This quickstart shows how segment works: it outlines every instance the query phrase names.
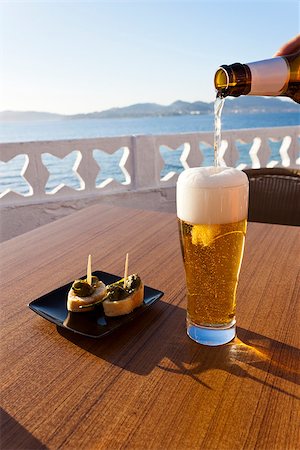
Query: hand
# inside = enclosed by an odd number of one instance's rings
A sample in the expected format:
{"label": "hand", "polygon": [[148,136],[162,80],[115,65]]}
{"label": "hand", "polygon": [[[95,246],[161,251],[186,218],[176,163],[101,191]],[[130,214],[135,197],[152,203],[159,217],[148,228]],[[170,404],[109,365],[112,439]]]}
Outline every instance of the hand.
{"label": "hand", "polygon": [[281,56],[295,53],[300,50],[300,34],[293,38],[285,44],[278,50],[274,56]]}

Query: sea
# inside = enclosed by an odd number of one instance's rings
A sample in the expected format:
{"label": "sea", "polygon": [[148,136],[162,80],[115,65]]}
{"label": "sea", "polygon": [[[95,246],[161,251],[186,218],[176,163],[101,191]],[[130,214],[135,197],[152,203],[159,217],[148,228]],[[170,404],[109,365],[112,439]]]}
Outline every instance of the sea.
{"label": "sea", "polygon": [[[214,132],[214,115],[210,115],[197,115],[175,116],[128,118],[102,119],[69,119],[30,121],[6,121],[0,122],[0,143],[22,142],[93,138],[129,135],[157,135],[196,132]],[[300,125],[300,108],[299,112],[281,113],[257,113],[245,114],[239,113],[235,114],[229,113],[222,115],[222,130],[273,127]],[[21,161],[17,157],[7,162],[1,161],[0,153],[0,196],[9,189],[28,196],[28,184],[20,174]],[[65,172],[65,168],[55,167],[55,160],[46,158],[43,162],[49,169],[49,179],[45,191],[51,192],[61,172]],[[96,184],[111,176],[121,183],[124,182],[123,175],[119,170],[116,174],[113,169],[116,165],[114,159],[105,162],[105,172],[96,180]],[[169,152],[168,157],[162,177],[171,170],[182,171],[176,152]],[[78,190],[79,180],[70,172],[70,178],[66,183]],[[276,152],[279,161],[278,143],[274,142],[272,152],[272,159],[276,158]],[[213,155],[205,160],[211,164]],[[240,150],[248,153],[248,147]],[[120,158],[116,151],[115,157]]]}
{"label": "sea", "polygon": [[[69,139],[75,139],[105,137],[128,135],[154,135],[191,132],[213,131],[214,127],[214,116],[212,115],[197,115],[175,116],[128,118],[102,119],[73,119],[29,121],[10,121],[0,122],[0,143]],[[252,128],[257,128],[300,125],[300,107],[299,112],[281,113],[256,113],[246,114],[239,113],[222,115],[222,130]]]}

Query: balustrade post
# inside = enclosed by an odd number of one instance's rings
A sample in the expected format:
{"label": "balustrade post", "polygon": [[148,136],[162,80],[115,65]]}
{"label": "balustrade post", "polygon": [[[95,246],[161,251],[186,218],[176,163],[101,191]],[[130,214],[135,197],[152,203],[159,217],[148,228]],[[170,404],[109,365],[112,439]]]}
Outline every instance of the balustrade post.
{"label": "balustrade post", "polygon": [[155,188],[159,186],[160,176],[161,158],[154,136],[132,136],[132,151],[133,173],[134,174],[132,182],[132,186],[134,190]]}
{"label": "balustrade post", "polygon": [[293,168],[299,168],[300,160],[300,131],[299,127],[295,128],[289,133],[292,141],[291,142],[290,148],[288,152],[290,159],[290,167]]}

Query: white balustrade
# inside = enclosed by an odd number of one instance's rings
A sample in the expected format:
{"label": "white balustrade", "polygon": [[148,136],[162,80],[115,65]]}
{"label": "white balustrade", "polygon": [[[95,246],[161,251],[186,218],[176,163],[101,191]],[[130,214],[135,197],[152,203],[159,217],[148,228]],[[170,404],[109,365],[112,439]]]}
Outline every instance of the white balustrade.
{"label": "white balustrade", "polygon": [[[62,207],[68,205],[72,208],[80,202],[79,208],[96,201],[107,199],[114,201],[119,198],[119,203],[148,207],[152,209],[163,209],[164,205],[156,205],[157,198],[149,193],[156,192],[165,203],[168,197],[174,208],[174,189],[179,172],[185,168],[211,164],[213,159],[213,132],[208,132],[162,135],[125,136],[92,139],[14,143],[0,144],[1,173],[5,172],[5,162],[8,170],[13,165],[11,160],[19,155],[23,155],[23,164],[19,165],[19,175],[27,187],[27,191],[22,194],[13,191],[8,184],[0,193],[1,222],[9,222],[9,215],[19,206],[36,206],[36,213],[41,215],[41,207],[45,212],[45,206],[54,202]],[[300,164],[299,149],[299,127],[285,127],[223,131],[220,152],[220,164],[239,168],[280,167],[298,168]],[[176,167],[166,171],[163,155],[174,152]],[[119,172],[119,182],[111,175],[104,176],[106,172],[104,165],[115,166],[115,171]],[[55,173],[55,167],[59,173],[76,181],[76,186],[70,186],[68,181],[59,179],[59,174]],[[277,156],[271,151],[272,142],[277,145]],[[145,197],[142,202],[136,202],[138,193]],[[106,163],[100,162],[101,156],[107,159]],[[66,169],[69,158],[73,163]],[[41,223],[48,222],[45,217]],[[4,185],[0,177],[0,186]],[[241,148],[249,149],[246,153]],[[61,165],[64,169],[57,169]],[[48,169],[45,164],[47,160]]]}

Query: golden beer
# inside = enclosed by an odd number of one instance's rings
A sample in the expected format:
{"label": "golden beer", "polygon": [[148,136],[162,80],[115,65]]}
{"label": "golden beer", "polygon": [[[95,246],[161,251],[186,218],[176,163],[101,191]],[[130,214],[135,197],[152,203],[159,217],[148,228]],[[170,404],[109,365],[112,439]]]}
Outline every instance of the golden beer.
{"label": "golden beer", "polygon": [[187,311],[189,320],[200,326],[226,326],[231,324],[235,317],[236,303],[236,292],[243,253],[246,230],[246,219],[238,222],[218,225],[192,224],[179,220],[180,240],[186,276],[187,294]]}
{"label": "golden beer", "polygon": [[187,297],[187,333],[195,341],[209,345],[218,345],[230,341],[235,335],[235,324],[236,294],[244,247],[247,222],[248,200],[248,179],[246,174],[236,169],[225,167],[204,167],[188,169],[180,174],[177,184],[177,214],[179,223],[180,241],[186,277]]}

